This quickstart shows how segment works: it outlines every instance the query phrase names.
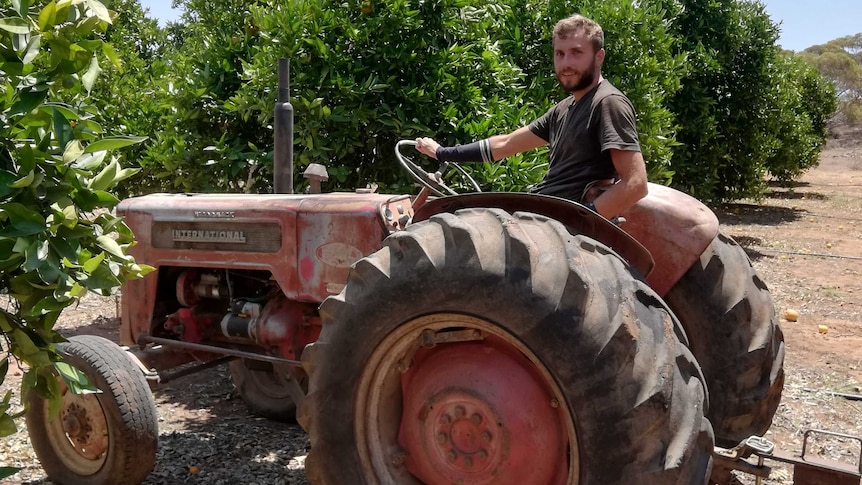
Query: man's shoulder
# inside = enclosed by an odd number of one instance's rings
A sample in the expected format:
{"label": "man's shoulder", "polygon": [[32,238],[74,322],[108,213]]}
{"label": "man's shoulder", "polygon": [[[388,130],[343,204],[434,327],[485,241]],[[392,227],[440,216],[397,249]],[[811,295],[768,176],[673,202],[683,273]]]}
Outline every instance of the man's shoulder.
{"label": "man's shoulder", "polygon": [[624,93],[623,93],[610,82],[604,79],[599,85],[595,95],[594,99],[597,100],[603,99],[612,96],[618,96],[628,100]]}
{"label": "man's shoulder", "polygon": [[[625,109],[625,107],[633,109],[632,103],[625,94],[618,89],[605,79],[599,86],[591,103],[593,110],[600,105],[605,106],[612,106]],[[611,103],[608,105],[604,104],[606,103]]]}

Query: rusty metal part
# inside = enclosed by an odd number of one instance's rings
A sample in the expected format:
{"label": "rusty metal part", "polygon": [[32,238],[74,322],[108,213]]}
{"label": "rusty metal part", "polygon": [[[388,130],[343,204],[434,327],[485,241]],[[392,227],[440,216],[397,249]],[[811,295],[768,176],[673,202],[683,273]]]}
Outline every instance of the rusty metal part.
{"label": "rusty metal part", "polygon": [[310,163],[303,174],[303,177],[309,180],[309,193],[314,194],[318,194],[322,192],[321,187],[321,183],[330,180],[325,166],[317,163]]}
{"label": "rusty metal part", "polygon": [[[559,408],[551,393],[543,387],[533,364],[497,337],[489,336],[479,342],[482,333],[478,330],[421,334],[422,346],[414,358],[421,363],[402,375],[404,403],[403,418],[399,432],[399,443],[406,452],[402,459],[407,469],[425,483],[464,483],[489,484],[557,483],[565,480],[568,464],[558,459],[565,455],[568,443]],[[525,463],[524,456],[538,457]],[[536,429],[555,431],[536,434]]]}
{"label": "rusty metal part", "polygon": [[297,369],[296,367],[283,364],[274,364],[273,367],[274,372],[281,378],[280,384],[286,387],[292,401],[298,404],[305,398],[306,393],[299,381],[297,374],[297,371],[304,373],[304,369]]}
{"label": "rusty metal part", "polygon": [[232,356],[223,357],[189,367],[178,371],[158,374],[158,384],[163,384],[182,377],[200,372],[204,370],[225,364],[236,358]]}
{"label": "rusty metal part", "polygon": [[[95,473],[104,465],[109,444],[109,438],[107,418],[96,394],[76,394],[67,388],[62,379],[58,379],[61,387],[60,416],[45,416],[46,428],[50,440],[57,444],[56,450],[70,470],[80,475],[90,475]],[[45,410],[46,414],[50,411],[46,405]]]}
{"label": "rusty metal part", "polygon": [[632,236],[648,250],[654,259],[657,270],[647,276],[647,282],[659,295],[664,296],[700,257],[719,232],[719,223],[714,213],[700,201],[683,193],[665,186],[650,183],[648,195],[622,214],[627,222],[620,228]]}
{"label": "rusty metal part", "polygon": [[851,435],[823,430],[805,430],[803,437],[803,445],[801,453],[797,455],[787,452],[775,451],[770,458],[794,465],[794,485],[859,485],[862,478],[862,456],[858,457],[856,466],[845,463],[806,455],[809,439],[812,434],[818,434],[854,440],[860,442],[860,454],[862,454],[862,438]]}
{"label": "rusty metal part", "polygon": [[139,343],[143,345],[150,343],[167,347],[192,351],[198,351],[224,355],[279,364],[285,364],[297,366],[303,365],[299,360],[286,359],[278,357],[228,348],[219,347],[210,345],[199,344],[151,336],[142,336]]}
{"label": "rusty metal part", "polygon": [[441,198],[429,201],[414,213],[414,222],[423,221],[438,213],[447,212],[453,213],[458,210],[468,208],[499,208],[511,213],[519,211],[540,214],[556,220],[569,227],[571,232],[587,235],[608,246],[616,252],[643,276],[649,275],[653,269],[653,259],[648,250],[631,236],[612,223],[581,205],[565,199],[537,194],[517,193],[494,193],[486,192]]}
{"label": "rusty metal part", "polygon": [[[756,476],[756,483],[760,485],[762,478],[768,478],[771,468],[763,464],[765,459],[786,463],[793,466],[793,485],[859,485],[862,478],[862,438],[842,433],[813,429],[804,431],[802,451],[797,454],[776,449],[772,443],[764,438],[752,437],[732,450],[716,449],[714,456],[714,467],[726,470],[736,470]],[[859,441],[860,445],[860,455],[855,466],[850,464],[806,455],[809,438],[813,433]],[[759,461],[756,465],[744,460],[752,455],[757,456]]]}
{"label": "rusty metal part", "polygon": [[430,329],[427,329],[421,333],[421,339],[420,343],[421,347],[430,348],[434,347],[439,344],[465,342],[482,340],[484,337],[482,332],[477,329],[471,329],[447,331],[442,331],[436,332]]}
{"label": "rusty metal part", "polygon": [[130,251],[137,261],[158,268],[155,272],[142,279],[129,282],[123,287],[121,344],[133,345],[141,335],[149,335],[156,316],[154,310],[161,295],[159,281],[163,269],[175,268],[267,271],[289,300],[318,303],[343,287],[352,264],[357,260],[379,249],[383,239],[392,232],[400,229],[411,220],[412,210],[409,195],[395,195],[345,193],[329,193],[312,195],[184,194],[155,194],[123,200],[116,209],[135,234],[138,242]]}

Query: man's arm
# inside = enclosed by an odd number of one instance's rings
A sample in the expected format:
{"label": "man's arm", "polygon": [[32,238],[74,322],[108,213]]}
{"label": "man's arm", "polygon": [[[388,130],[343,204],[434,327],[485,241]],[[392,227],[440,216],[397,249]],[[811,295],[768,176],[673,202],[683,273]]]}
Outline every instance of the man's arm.
{"label": "man's arm", "polygon": [[[523,127],[505,135],[496,135],[487,139],[493,160],[496,161],[510,156],[519,153],[542,146],[546,145],[548,142],[531,132],[528,127]],[[437,149],[441,147],[436,141],[430,138],[416,138],[416,149],[425,155],[437,159]],[[482,161],[481,157],[469,161]],[[484,143],[484,140],[476,143]]]}
{"label": "man's arm", "polygon": [[611,159],[621,180],[593,201],[598,213],[607,218],[614,218],[632,206],[639,200],[647,195],[648,191],[645,163],[641,152],[615,149],[610,149]]}

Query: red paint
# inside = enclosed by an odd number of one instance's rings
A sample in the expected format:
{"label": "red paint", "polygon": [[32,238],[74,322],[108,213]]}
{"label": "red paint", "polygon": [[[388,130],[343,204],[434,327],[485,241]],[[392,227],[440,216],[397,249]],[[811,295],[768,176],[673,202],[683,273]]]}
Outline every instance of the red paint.
{"label": "red paint", "polygon": [[414,363],[402,378],[404,405],[398,441],[407,452],[406,468],[422,482],[430,484],[497,485],[547,484],[561,485],[566,482],[569,457],[565,423],[561,411],[551,405],[552,396],[531,362],[500,339],[490,337],[484,341],[441,345],[431,349],[421,349],[414,358]]}
{"label": "red paint", "polygon": [[314,278],[316,269],[315,261],[309,257],[305,257],[300,260],[300,266],[299,270],[300,276],[303,280],[310,280]]}

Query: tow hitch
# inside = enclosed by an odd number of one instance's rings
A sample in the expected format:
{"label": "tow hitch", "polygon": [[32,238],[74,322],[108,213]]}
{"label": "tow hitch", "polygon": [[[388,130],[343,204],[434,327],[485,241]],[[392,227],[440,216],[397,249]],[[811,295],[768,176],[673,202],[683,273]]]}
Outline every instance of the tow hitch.
{"label": "tow hitch", "polygon": [[[809,449],[809,439],[812,435],[817,434],[854,440],[860,443],[860,455],[862,455],[862,438],[846,434],[829,431],[812,429],[804,432],[802,450],[798,454],[776,449],[774,444],[765,438],[754,436],[747,439],[733,449],[717,448],[714,454],[714,467],[725,474],[733,470],[756,476],[756,485],[761,485],[763,478],[768,478],[773,468],[765,464],[766,459],[790,464],[793,468],[793,485],[860,485],[860,477],[862,477],[862,456],[858,457],[856,465],[805,455]],[[756,464],[748,460],[752,457],[758,458]]]}

